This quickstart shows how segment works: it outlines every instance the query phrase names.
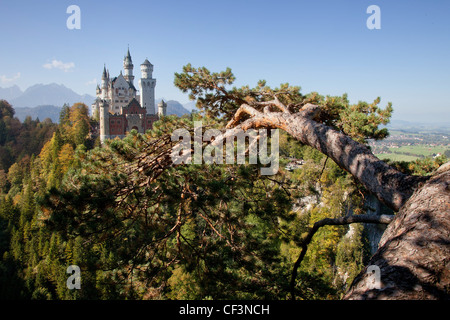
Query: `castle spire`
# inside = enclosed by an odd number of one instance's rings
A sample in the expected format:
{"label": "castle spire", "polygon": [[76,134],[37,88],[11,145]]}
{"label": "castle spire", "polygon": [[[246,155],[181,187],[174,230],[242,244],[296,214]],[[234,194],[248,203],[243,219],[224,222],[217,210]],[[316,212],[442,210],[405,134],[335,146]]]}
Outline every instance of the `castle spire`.
{"label": "castle spire", "polygon": [[100,91],[101,95],[101,99],[106,99],[107,95],[107,85],[108,81],[107,76],[106,65],[104,65],[104,66],[101,83],[101,89]]}
{"label": "castle spire", "polygon": [[128,46],[126,57],[125,55],[124,62],[124,67],[125,65],[125,64],[130,65],[132,65],[132,60],[129,48]]}
{"label": "castle spire", "polygon": [[129,49],[129,45],[128,47],[127,54],[126,58],[130,60],[130,62],[132,62],[130,53]]}
{"label": "castle spire", "polygon": [[134,77],[133,74],[133,66],[131,57],[129,49],[129,47],[128,46],[127,54],[124,59],[123,65],[124,67],[124,77],[132,86],[133,84]]}
{"label": "castle spire", "polygon": [[104,65],[103,74],[102,75],[102,79],[107,79],[106,65]]}

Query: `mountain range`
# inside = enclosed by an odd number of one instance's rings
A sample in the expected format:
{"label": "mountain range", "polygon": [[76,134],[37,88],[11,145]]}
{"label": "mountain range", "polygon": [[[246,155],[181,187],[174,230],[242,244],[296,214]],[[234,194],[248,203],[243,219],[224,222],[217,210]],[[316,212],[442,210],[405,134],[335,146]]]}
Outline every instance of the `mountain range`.
{"label": "mountain range", "polygon": [[15,86],[8,88],[0,89],[0,98],[7,100],[15,108],[23,108],[27,107],[30,108],[43,105],[48,105],[61,106],[66,103],[71,105],[77,102],[82,102],[90,106],[95,99],[96,98],[88,94],[82,95],[77,94],[77,93],[61,84],[52,83],[50,84],[36,84],[28,88],[22,92],[19,87]]}
{"label": "mountain range", "polygon": [[[0,88],[0,98],[8,101],[14,108],[16,112],[15,116],[22,121],[29,115],[33,119],[39,118],[41,120],[49,118],[54,122],[58,122],[60,109],[65,104],[71,105],[78,102],[82,102],[89,106],[94,102],[95,97],[87,94],[80,95],[61,84],[52,83],[50,84],[37,84],[30,87],[23,91],[16,85],[6,88]],[[173,100],[167,100],[167,115],[173,114],[180,116],[191,113],[192,103],[188,103],[186,109],[180,102]],[[156,102],[157,104],[162,99],[157,99]]]}

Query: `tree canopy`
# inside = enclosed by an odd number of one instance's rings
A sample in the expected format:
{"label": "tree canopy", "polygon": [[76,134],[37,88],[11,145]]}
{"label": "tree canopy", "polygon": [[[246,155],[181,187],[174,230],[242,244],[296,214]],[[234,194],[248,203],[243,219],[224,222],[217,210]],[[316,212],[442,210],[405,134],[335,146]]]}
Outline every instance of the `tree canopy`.
{"label": "tree canopy", "polygon": [[[6,177],[8,183],[0,185],[0,289],[0,295],[37,299],[285,299],[297,297],[304,299],[340,299],[348,291],[354,279],[358,281],[372,254],[365,225],[348,225],[355,222],[390,223],[394,212],[402,208],[417,188],[431,178],[415,176],[411,173],[429,174],[441,160],[435,159],[427,166],[391,166],[375,157],[367,147],[368,139],[384,139],[389,132],[380,126],[388,122],[392,112],[391,103],[381,109],[379,97],[370,103],[351,104],[345,94],[339,97],[322,96],[317,93],[302,94],[299,87],[281,84],[279,88],[271,88],[262,80],[254,87],[230,88],[235,79],[230,69],[217,73],[187,65],[175,77],[175,85],[195,99],[200,112],[180,118],[173,116],[163,117],[144,135],[133,130],[122,140],[108,140],[100,147],[89,133],[90,119],[85,105],[63,106],[59,123],[38,152],[15,162],[0,177]],[[202,121],[204,128],[220,129],[215,141],[227,138],[225,129],[280,128],[280,169],[274,176],[259,175],[259,164],[175,164],[170,156],[177,141],[171,140],[174,130],[182,128],[193,134],[195,121]],[[68,290],[66,268],[70,265],[79,265],[82,275],[81,290]],[[370,214],[370,194],[377,196],[388,207],[383,207],[390,216],[376,217]],[[301,169],[289,171],[284,167],[292,158],[304,160]],[[13,109],[4,104],[3,119],[12,128]]]}
{"label": "tree canopy", "polygon": [[324,96],[314,92],[303,95],[299,86],[292,86],[287,83],[282,84],[276,88],[271,88],[261,79],[253,89],[248,86],[227,88],[236,80],[230,68],[222,72],[212,72],[204,67],[194,68],[189,64],[184,66],[182,73],[175,73],[174,83],[182,92],[189,93],[190,99],[197,100],[197,106],[201,113],[210,118],[218,118],[227,124],[242,105],[248,105],[260,111],[268,107],[271,111],[275,108],[285,108],[292,113],[297,113],[304,105],[311,104],[319,106],[319,110],[315,120],[346,134],[356,141],[364,143],[369,139],[382,139],[388,137],[388,129],[379,127],[388,123],[393,111],[392,104],[388,103],[384,109],[379,106],[381,100],[379,96],[371,103],[361,101],[356,104],[350,104],[346,93],[341,96]]}

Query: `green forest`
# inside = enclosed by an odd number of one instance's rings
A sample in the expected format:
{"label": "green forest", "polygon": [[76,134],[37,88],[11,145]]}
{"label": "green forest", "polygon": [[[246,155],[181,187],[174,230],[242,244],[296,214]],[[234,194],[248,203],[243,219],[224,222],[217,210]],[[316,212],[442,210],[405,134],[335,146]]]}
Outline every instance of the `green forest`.
{"label": "green forest", "polygon": [[[192,130],[194,120],[201,120],[207,128],[222,128],[225,120],[222,115],[237,110],[233,103],[224,103],[206,92],[210,75],[204,70],[205,78],[185,77],[191,69],[189,65],[184,73],[176,76],[176,85],[197,100],[199,111],[184,117],[167,116],[154,123],[154,128],[143,134],[131,131],[124,140],[114,139],[100,145],[99,139],[90,133],[95,121],[90,118],[87,106],[81,103],[62,107],[59,124],[27,118],[22,124],[14,115],[14,108],[5,100],[0,100],[0,298],[60,300],[89,299],[289,299],[292,268],[299,255],[303,238],[314,223],[322,219],[364,213],[369,209],[367,203],[368,193],[352,176],[320,152],[297,141],[280,130],[280,169],[275,176],[262,176],[259,172],[260,165],[247,164],[233,165],[198,164],[173,166],[159,161],[159,156],[171,148],[170,134],[177,128]],[[300,299],[340,299],[371,256],[368,229],[363,223],[344,226],[325,226],[314,235],[295,279],[295,295]],[[369,139],[383,139],[389,135],[386,129],[378,129],[379,125],[388,122],[392,110],[378,108],[379,99],[372,103],[349,104],[347,97],[326,97],[313,93],[302,96],[300,89],[286,84],[277,89],[281,99],[316,103],[324,107],[323,122],[338,129],[365,145]],[[391,164],[406,173],[428,175],[446,161],[445,156]],[[81,289],[69,289],[67,268],[72,265],[80,266],[81,274]],[[241,102],[252,99],[252,90],[270,91],[263,81],[254,89],[243,87],[232,92],[243,97]],[[302,159],[305,163],[291,171],[284,168],[293,159]],[[233,80],[229,73],[221,76]],[[219,110],[208,107],[219,104]]]}

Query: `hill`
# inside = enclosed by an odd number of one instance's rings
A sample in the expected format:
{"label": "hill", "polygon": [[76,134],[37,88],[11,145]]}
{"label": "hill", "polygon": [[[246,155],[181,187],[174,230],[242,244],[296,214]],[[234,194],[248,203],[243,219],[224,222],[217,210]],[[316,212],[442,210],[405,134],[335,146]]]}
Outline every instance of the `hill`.
{"label": "hill", "polygon": [[167,114],[169,115],[174,114],[180,117],[185,114],[189,114],[190,112],[186,109],[184,108],[182,104],[177,101],[173,100],[169,100],[168,102],[167,100]]}
{"label": "hill", "polygon": [[[166,100],[167,106],[167,115],[176,115],[180,117],[185,114],[189,114],[191,112],[185,108],[180,102],[173,100],[168,100],[167,102]],[[160,102],[161,100],[162,99],[158,99],[156,102],[156,104]]]}
{"label": "hill", "polygon": [[51,119],[53,123],[58,123],[59,119],[59,115],[62,108],[57,106],[51,105],[42,105],[32,108],[28,107],[22,108],[15,108],[15,115],[22,123],[29,115],[34,121],[37,117],[41,121],[47,118]]}

